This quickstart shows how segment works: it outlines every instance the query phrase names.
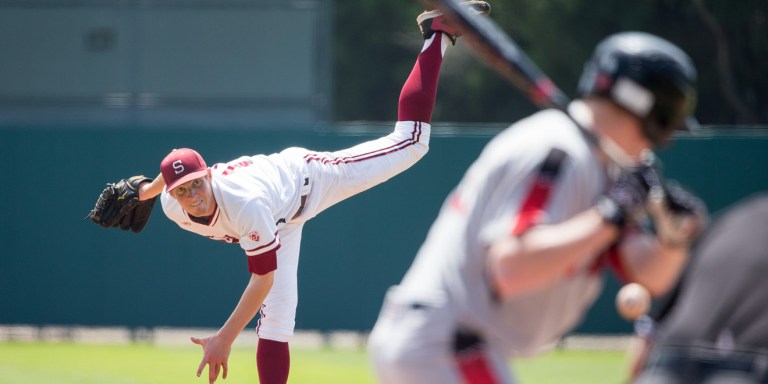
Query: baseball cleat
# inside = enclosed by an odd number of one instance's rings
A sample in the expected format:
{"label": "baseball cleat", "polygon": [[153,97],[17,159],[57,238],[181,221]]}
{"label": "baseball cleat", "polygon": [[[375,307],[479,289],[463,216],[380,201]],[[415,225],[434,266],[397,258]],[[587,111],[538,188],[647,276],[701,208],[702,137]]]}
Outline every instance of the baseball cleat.
{"label": "baseball cleat", "polygon": [[[451,25],[445,18],[440,10],[436,9],[430,11],[426,11],[420,14],[416,20],[419,27],[425,40],[431,38],[435,32],[443,32],[446,36],[450,38],[451,42],[455,45],[456,39],[461,35],[456,28]],[[490,14],[491,8],[490,4],[484,1],[470,0],[461,4],[467,7],[476,14],[482,14],[486,15]]]}

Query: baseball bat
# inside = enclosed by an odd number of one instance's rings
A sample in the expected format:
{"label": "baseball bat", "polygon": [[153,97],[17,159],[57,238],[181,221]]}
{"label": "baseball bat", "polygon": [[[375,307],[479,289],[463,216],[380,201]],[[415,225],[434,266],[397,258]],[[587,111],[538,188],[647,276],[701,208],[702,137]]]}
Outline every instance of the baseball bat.
{"label": "baseball bat", "polygon": [[536,105],[541,108],[553,108],[565,110],[569,102],[568,98],[550,79],[527,55],[508,34],[503,31],[490,17],[475,14],[466,5],[462,6],[460,0],[433,0],[431,5],[436,7],[462,32],[462,36],[485,62],[522,92]]}
{"label": "baseball bat", "polygon": [[[533,103],[540,108],[553,108],[563,111],[569,116],[567,109],[570,100],[528,56],[509,35],[505,32],[489,17],[476,14],[458,0],[426,0],[427,5],[438,8],[444,15],[461,33],[463,38],[469,45],[488,65],[520,91]],[[601,140],[593,133],[574,121],[585,139],[596,149],[602,152],[621,168],[630,168],[638,164],[632,159],[614,144],[608,140]],[[643,163],[652,164],[656,160],[650,152]]]}

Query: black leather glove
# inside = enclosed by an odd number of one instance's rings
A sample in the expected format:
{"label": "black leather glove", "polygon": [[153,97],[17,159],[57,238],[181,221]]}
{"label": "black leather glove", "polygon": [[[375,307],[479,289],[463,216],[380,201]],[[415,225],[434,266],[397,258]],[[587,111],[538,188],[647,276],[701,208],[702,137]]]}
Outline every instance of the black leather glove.
{"label": "black leather glove", "polygon": [[156,197],[143,201],[139,201],[139,186],[144,182],[151,182],[152,179],[140,175],[121,180],[116,183],[109,183],[100,194],[94,207],[86,218],[105,228],[116,227],[126,231],[130,230],[136,233],[140,232],[146,224],[152,211]]}
{"label": "black leather glove", "polygon": [[599,199],[596,206],[597,209],[606,221],[615,225],[622,229],[627,225],[631,218],[637,217],[646,212],[646,205],[650,189],[654,186],[660,186],[660,178],[653,167],[643,165],[632,169],[625,170],[621,170],[618,176],[610,183],[607,191]]}

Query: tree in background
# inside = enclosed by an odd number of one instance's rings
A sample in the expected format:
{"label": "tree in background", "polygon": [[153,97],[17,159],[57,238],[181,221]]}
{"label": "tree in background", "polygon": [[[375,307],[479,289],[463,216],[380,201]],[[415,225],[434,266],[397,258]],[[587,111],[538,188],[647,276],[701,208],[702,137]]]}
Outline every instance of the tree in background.
{"label": "tree in background", "polygon": [[[644,0],[640,1],[602,0],[598,6],[585,0],[498,0],[492,2],[492,17],[568,95],[574,96],[577,80],[594,44],[606,35],[623,30],[640,30],[660,35],[674,42],[690,54],[699,72],[699,103],[697,115],[703,124],[768,124],[768,41],[768,0],[743,0],[736,2],[722,2],[710,0]],[[424,8],[416,1],[357,0],[353,2],[336,1],[334,39],[335,119],[341,121],[356,120],[393,121],[391,100],[396,100],[397,83],[410,69],[401,65],[414,47],[422,44],[414,18]],[[534,107],[492,71],[476,59],[461,40],[449,54],[456,56],[443,70],[444,83],[435,112],[435,121],[478,122],[510,122],[530,113]]]}

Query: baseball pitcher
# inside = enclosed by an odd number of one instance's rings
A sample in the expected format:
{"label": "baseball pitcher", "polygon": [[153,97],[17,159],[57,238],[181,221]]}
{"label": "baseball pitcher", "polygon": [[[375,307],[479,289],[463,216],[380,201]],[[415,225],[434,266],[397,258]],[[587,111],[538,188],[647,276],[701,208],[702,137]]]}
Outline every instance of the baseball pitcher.
{"label": "baseball pitcher", "polygon": [[[183,229],[214,240],[238,244],[246,256],[250,279],[240,300],[227,321],[216,334],[191,340],[203,347],[204,354],[197,371],[199,377],[207,364],[210,384],[221,375],[226,379],[231,345],[241,330],[259,313],[258,332],[257,367],[261,384],[286,383],[290,371],[288,343],[293,335],[297,302],[297,270],[302,232],[305,223],[334,204],[383,182],[411,167],[428,151],[431,119],[443,55],[456,38],[447,27],[428,18],[420,24],[425,41],[414,67],[402,89],[398,106],[398,120],[392,133],[384,137],[334,152],[320,152],[302,148],[289,148],[275,154],[247,156],[209,166],[198,152],[187,147],[171,151],[160,163],[161,173],[154,180],[140,176],[107,185],[89,217],[100,225],[138,232],[142,230],[151,212],[154,201],[159,196],[164,214]],[[488,12],[490,8],[485,2],[470,2],[480,12]]]}

